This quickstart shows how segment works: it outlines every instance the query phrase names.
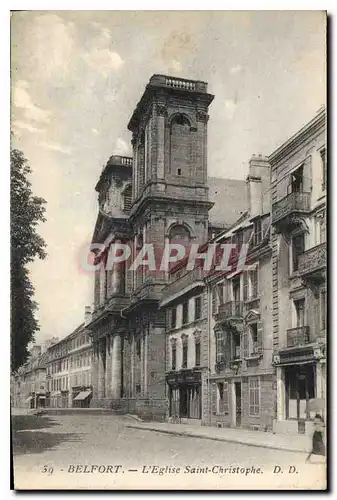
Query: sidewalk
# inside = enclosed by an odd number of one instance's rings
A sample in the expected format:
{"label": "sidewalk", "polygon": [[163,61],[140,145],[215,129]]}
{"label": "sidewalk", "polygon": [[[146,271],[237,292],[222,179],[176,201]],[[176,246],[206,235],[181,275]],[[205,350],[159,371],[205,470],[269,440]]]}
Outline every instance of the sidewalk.
{"label": "sidewalk", "polygon": [[136,422],[138,423],[126,424],[127,427],[187,437],[191,437],[219,441],[235,443],[251,446],[287,451],[308,453],[311,448],[311,437],[306,435],[296,435],[274,434],[269,432],[253,431],[243,429],[223,428],[182,424],[158,423],[157,422],[145,423]]}

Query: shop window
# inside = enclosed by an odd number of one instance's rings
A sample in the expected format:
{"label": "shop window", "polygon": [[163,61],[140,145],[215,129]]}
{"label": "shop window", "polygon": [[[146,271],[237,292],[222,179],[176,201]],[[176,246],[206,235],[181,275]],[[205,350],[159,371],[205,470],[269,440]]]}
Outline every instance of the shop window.
{"label": "shop window", "polygon": [[249,378],[249,415],[252,416],[258,416],[260,413],[260,381],[259,377],[253,377]]}
{"label": "shop window", "polygon": [[220,414],[228,414],[229,410],[229,399],[228,386],[228,382],[219,382],[217,385],[217,413]]}

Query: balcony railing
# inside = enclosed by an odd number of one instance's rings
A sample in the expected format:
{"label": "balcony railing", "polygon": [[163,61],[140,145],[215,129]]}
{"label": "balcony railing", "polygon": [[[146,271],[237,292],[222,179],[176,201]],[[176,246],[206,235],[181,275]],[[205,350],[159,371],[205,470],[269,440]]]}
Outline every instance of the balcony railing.
{"label": "balcony railing", "polygon": [[287,330],[287,347],[298,347],[303,346],[309,343],[309,328],[308,326],[305,326],[301,327],[294,328]]}
{"label": "balcony railing", "polygon": [[290,215],[295,212],[306,212],[310,210],[310,193],[304,192],[293,192],[288,195],[280,200],[273,204],[272,209],[272,220],[273,224]]}
{"label": "balcony railing", "polygon": [[172,295],[173,295],[182,291],[187,287],[197,282],[202,282],[204,277],[203,267],[195,267],[193,270],[189,271],[178,278],[174,279],[173,275],[173,281],[164,288],[162,296],[164,300]]}
{"label": "balcony railing", "polygon": [[235,318],[238,319],[242,319],[243,318],[244,306],[244,302],[240,301],[232,301],[220,305],[218,311],[218,315],[221,316],[221,319],[231,319]]}
{"label": "balcony railing", "polygon": [[299,256],[298,263],[298,267],[299,275],[302,276],[308,275],[314,273],[323,269],[326,267],[326,243],[323,243],[308,250]]}

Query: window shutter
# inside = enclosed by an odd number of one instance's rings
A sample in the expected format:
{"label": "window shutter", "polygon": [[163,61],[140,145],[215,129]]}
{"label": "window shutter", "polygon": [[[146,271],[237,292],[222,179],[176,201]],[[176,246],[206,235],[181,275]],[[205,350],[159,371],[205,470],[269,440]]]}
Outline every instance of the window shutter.
{"label": "window shutter", "polygon": [[224,334],[224,358],[225,364],[227,367],[231,359],[231,333],[227,331],[225,331]]}
{"label": "window shutter", "polygon": [[249,356],[249,351],[248,332],[248,327],[246,326],[245,325],[243,331],[242,335],[243,357],[246,358]]}
{"label": "window shutter", "polygon": [[243,276],[243,300],[246,301],[248,300],[248,272],[246,271],[244,271]]}
{"label": "window shutter", "polygon": [[263,324],[260,320],[257,324],[257,336],[258,350],[259,354],[263,354]]}

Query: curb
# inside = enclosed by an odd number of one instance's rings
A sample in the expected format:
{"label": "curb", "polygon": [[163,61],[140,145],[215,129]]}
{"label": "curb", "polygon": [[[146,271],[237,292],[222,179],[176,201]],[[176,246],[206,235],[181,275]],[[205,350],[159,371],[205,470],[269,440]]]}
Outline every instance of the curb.
{"label": "curb", "polygon": [[137,415],[129,414],[125,414],[126,417],[129,417],[139,422],[143,422],[143,420],[139,417]]}
{"label": "curb", "polygon": [[310,450],[296,449],[272,445],[252,443],[245,441],[239,440],[235,440],[230,438],[210,436],[191,433],[187,431],[174,431],[165,429],[161,429],[145,427],[138,425],[127,424],[125,427],[145,430],[155,432],[166,434],[174,435],[182,437],[190,437],[209,440],[221,442],[226,442],[248,446],[283,451],[298,453],[308,454]]}

